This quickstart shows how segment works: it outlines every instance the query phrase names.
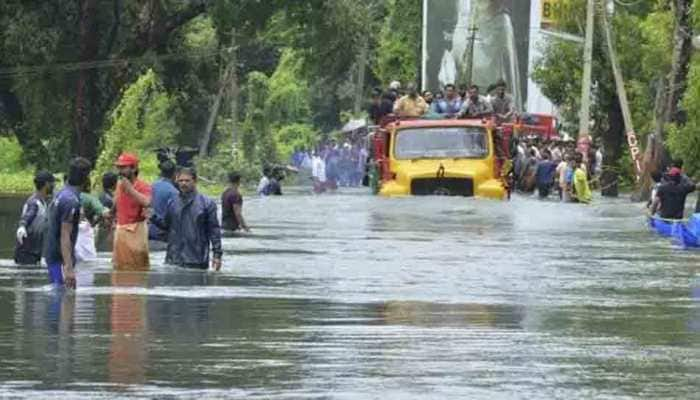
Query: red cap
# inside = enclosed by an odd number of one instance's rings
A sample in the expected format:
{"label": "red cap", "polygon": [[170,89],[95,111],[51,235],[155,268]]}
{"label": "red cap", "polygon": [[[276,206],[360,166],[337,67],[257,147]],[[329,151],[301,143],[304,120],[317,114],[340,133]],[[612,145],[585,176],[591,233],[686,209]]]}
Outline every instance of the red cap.
{"label": "red cap", "polygon": [[678,167],[674,167],[670,169],[668,173],[668,176],[680,176],[682,172],[681,169],[677,168]]}
{"label": "red cap", "polygon": [[118,168],[119,167],[138,166],[139,160],[137,156],[131,153],[122,153],[118,158],[118,159],[115,164]]}

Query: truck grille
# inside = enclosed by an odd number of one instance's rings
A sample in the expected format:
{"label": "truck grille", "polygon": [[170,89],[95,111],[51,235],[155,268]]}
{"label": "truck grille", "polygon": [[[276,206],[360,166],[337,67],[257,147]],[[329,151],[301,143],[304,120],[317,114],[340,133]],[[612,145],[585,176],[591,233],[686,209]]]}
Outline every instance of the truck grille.
{"label": "truck grille", "polygon": [[473,180],[466,178],[422,178],[420,179],[413,179],[411,183],[411,194],[416,195],[437,195],[460,196],[474,196],[473,185]]}

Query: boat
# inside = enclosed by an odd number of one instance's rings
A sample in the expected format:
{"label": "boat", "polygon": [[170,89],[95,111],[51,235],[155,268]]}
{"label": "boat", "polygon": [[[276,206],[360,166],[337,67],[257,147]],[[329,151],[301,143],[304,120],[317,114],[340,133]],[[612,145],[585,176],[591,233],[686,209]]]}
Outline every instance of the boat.
{"label": "boat", "polygon": [[686,220],[674,220],[666,219],[656,216],[648,216],[649,227],[658,234],[662,236],[671,238],[676,244],[684,248],[700,248],[700,213],[696,213]]}

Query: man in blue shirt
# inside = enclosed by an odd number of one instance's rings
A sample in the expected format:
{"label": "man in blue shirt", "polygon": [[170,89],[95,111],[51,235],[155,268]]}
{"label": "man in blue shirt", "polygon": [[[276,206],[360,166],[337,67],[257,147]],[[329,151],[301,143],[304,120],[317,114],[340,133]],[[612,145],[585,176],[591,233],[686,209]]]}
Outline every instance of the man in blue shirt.
{"label": "man in blue shirt", "polygon": [[[169,202],[178,196],[179,192],[174,182],[176,167],[174,162],[170,160],[165,160],[158,165],[161,172],[159,179],[152,184],[152,204],[154,215],[163,220]],[[148,231],[149,240],[159,241],[163,242],[167,241],[167,233],[150,222]]]}
{"label": "man in blue shirt", "polygon": [[435,113],[440,114],[448,118],[452,118],[458,115],[463,104],[463,102],[456,90],[455,86],[452,84],[447,84],[444,89],[445,95],[443,99],[437,100],[432,103],[432,111]]}
{"label": "man in blue shirt", "polygon": [[61,191],[56,196],[49,207],[48,218],[48,229],[46,241],[45,257],[48,267],[49,283],[56,285],[64,285],[68,288],[75,289],[76,285],[74,266],[75,262],[74,250],[77,239],[80,216],[80,191],[89,177],[91,166],[90,162],[84,158],[78,157],[73,159],[70,163],[67,182]]}
{"label": "man in blue shirt", "polygon": [[536,181],[539,197],[543,199],[548,197],[553,183],[556,164],[550,161],[550,153],[546,149],[542,154],[542,160],[538,162],[535,175],[536,175]]}

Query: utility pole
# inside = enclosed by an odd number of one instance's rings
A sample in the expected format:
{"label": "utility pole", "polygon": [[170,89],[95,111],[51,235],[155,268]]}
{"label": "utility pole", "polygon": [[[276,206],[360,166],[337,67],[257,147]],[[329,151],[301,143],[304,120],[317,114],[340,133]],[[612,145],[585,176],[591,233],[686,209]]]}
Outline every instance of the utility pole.
{"label": "utility pole", "polygon": [[364,90],[367,60],[368,59],[369,45],[366,35],[363,39],[362,45],[358,59],[358,63],[357,80],[355,88],[355,95],[353,111],[356,117],[361,112],[364,99]]}
{"label": "utility pole", "polygon": [[235,28],[232,28],[231,33],[231,59],[230,63],[231,67],[230,74],[230,90],[229,94],[230,100],[231,126],[232,126],[231,141],[231,150],[234,157],[236,156],[237,140],[238,118],[238,97],[240,91],[238,83],[238,72],[237,68],[238,64],[237,53],[238,49],[236,39],[236,33]]}
{"label": "utility pole", "polygon": [[607,10],[603,7],[601,15],[601,25],[604,30],[611,64],[615,81],[618,100],[620,104],[623,117],[627,141],[630,149],[630,153],[635,167],[637,181],[639,182],[642,175],[641,154],[638,141],[634,129],[630,110],[623,78],[613,45],[611,31],[607,18]]}
{"label": "utility pole", "polygon": [[584,63],[582,85],[580,110],[579,119],[579,138],[589,136],[590,108],[591,85],[592,65],[593,36],[594,30],[595,0],[587,0],[587,12],[584,51]]}
{"label": "utility pole", "polygon": [[468,30],[470,34],[469,36],[468,53],[468,59],[466,64],[465,83],[470,86],[472,83],[473,66],[474,50],[476,40],[476,36],[478,29],[475,24],[472,24]]}

